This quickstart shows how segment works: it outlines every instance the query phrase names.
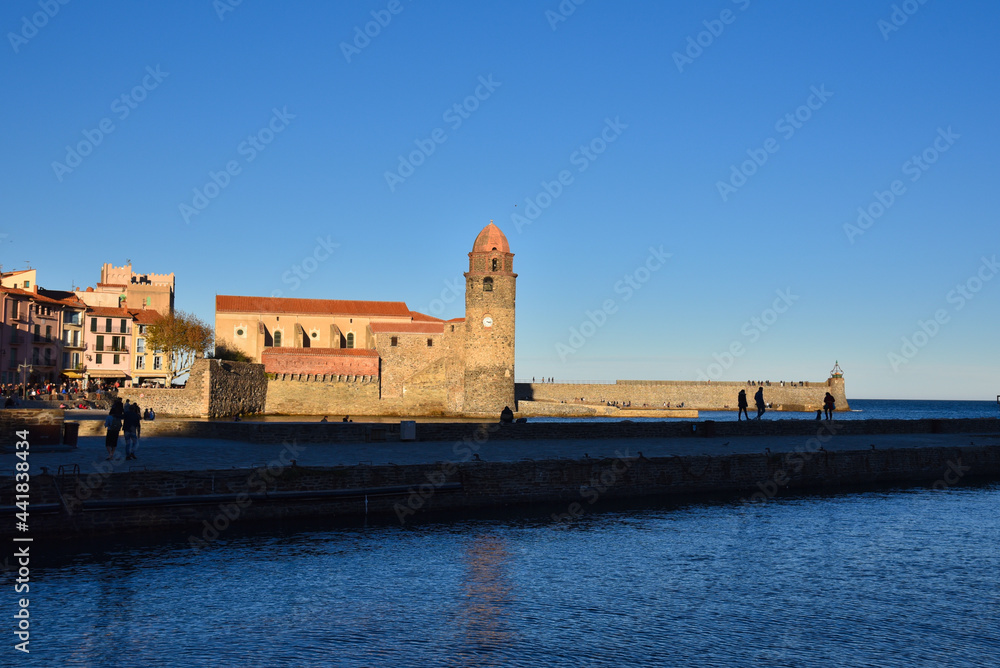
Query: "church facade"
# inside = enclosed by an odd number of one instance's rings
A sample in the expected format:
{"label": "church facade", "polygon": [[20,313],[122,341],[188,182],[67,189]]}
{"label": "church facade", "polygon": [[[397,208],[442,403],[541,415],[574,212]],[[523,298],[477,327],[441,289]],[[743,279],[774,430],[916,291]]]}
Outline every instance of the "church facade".
{"label": "church facade", "polygon": [[517,275],[513,270],[513,257],[506,236],[491,222],[476,236],[465,275],[465,317],[446,321],[411,310],[402,302],[278,298],[222,295],[216,296],[215,343],[243,353],[269,373],[267,413],[402,415],[406,414],[496,416],[506,405],[514,409],[515,300]]}

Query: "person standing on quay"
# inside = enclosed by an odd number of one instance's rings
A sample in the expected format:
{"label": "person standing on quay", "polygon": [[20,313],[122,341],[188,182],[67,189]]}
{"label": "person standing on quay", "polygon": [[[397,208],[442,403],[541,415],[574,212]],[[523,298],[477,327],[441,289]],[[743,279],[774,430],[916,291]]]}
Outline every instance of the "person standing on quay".
{"label": "person standing on quay", "polygon": [[763,386],[759,386],[757,391],[754,396],[757,409],[758,413],[756,419],[759,420],[766,410],[765,402],[763,395]]}
{"label": "person standing on quay", "polygon": [[124,410],[121,398],[116,398],[111,407],[108,415],[105,421],[105,425],[107,429],[106,438],[106,447],[108,454],[107,460],[113,460],[118,441],[119,436],[122,426],[122,419],[124,415]]}
{"label": "person standing on quay", "polygon": [[834,409],[835,411],[835,399],[831,393],[827,392],[824,399],[824,409],[826,420],[832,420]]}
{"label": "person standing on quay", "polygon": [[141,418],[139,413],[137,404],[131,404],[125,412],[123,419],[125,442],[126,460],[133,460],[137,458],[136,453]]}
{"label": "person standing on quay", "polygon": [[745,389],[741,389],[738,395],[738,406],[739,410],[738,417],[738,421],[742,421],[742,416],[746,415],[748,421],[750,420],[747,409],[748,407],[748,402]]}

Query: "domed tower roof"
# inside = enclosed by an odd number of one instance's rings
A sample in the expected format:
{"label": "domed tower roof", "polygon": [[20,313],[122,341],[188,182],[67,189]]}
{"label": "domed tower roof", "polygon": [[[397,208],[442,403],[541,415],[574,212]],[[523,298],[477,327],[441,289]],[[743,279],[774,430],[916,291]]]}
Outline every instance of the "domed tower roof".
{"label": "domed tower roof", "polygon": [[508,240],[501,230],[491,221],[479,234],[474,243],[473,252],[485,252],[498,251],[506,253],[510,252]]}

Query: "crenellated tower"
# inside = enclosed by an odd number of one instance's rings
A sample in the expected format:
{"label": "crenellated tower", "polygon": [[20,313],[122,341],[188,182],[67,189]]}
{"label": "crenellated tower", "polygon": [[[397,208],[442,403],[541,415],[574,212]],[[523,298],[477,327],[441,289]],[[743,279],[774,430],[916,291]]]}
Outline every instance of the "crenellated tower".
{"label": "crenellated tower", "polygon": [[506,237],[492,221],[479,234],[469,255],[469,271],[464,274],[466,281],[464,412],[497,415],[506,405],[515,410],[514,387],[515,333],[515,299],[517,274],[513,273],[513,257]]}

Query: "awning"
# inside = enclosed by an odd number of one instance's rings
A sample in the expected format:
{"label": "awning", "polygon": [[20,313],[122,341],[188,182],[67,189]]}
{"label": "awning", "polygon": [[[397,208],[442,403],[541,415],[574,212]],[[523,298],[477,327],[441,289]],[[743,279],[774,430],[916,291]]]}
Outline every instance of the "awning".
{"label": "awning", "polygon": [[90,378],[130,378],[126,372],[119,370],[95,370],[87,372]]}
{"label": "awning", "polygon": [[83,374],[78,372],[72,371],[66,371],[61,374],[68,378],[75,379],[79,379],[83,378]]}

